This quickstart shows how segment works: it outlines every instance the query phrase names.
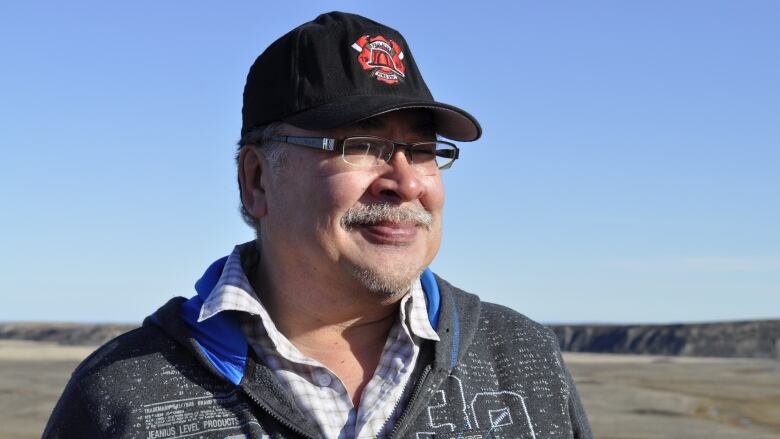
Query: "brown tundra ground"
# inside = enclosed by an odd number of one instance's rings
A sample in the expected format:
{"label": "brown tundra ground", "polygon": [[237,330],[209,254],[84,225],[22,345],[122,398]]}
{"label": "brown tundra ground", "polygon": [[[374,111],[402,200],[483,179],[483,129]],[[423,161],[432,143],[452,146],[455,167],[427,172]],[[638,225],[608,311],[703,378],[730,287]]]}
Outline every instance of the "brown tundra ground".
{"label": "brown tundra ground", "polygon": [[[780,439],[780,362],[771,360],[588,354],[569,353],[565,358],[575,378],[596,437],[603,439],[705,438],[710,439]],[[65,346],[44,342],[0,340],[0,426],[0,437],[12,439],[39,438],[46,421],[72,370],[95,347]]]}

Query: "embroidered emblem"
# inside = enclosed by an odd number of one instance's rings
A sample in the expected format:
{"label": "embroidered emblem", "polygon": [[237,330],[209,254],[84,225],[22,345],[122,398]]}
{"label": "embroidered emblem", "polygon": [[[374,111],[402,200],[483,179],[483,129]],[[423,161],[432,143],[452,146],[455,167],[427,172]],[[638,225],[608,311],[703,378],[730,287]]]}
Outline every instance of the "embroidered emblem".
{"label": "embroidered emblem", "polygon": [[365,35],[357,40],[351,47],[359,53],[358,59],[364,70],[368,70],[377,80],[390,84],[395,84],[403,80],[405,76],[405,68],[403,62],[404,55],[399,45],[392,40],[389,40],[380,35],[373,36]]}

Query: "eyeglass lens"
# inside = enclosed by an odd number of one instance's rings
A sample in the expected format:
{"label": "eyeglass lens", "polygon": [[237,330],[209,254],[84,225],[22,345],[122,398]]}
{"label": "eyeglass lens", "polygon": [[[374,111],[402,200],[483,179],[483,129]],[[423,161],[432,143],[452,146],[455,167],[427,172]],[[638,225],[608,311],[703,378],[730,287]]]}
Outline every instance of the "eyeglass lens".
{"label": "eyeglass lens", "polygon": [[[369,167],[376,166],[389,161],[394,150],[394,145],[391,141],[383,139],[366,137],[352,137],[345,140],[343,146],[343,157],[345,162],[357,167]],[[441,142],[431,141],[404,147],[407,158],[417,171],[427,175],[436,174],[439,169],[445,168],[453,161],[454,149],[452,145]]]}

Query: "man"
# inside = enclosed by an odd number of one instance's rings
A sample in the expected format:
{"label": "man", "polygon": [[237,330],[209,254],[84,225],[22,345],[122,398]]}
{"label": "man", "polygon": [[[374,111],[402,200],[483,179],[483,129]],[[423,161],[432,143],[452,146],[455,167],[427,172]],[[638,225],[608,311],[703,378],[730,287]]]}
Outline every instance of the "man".
{"label": "man", "polygon": [[459,157],[458,147],[436,136],[471,142],[482,134],[478,121],[461,109],[433,101],[403,37],[393,29],[356,15],[331,12],[297,28],[270,45],[250,69],[244,93],[242,137],[238,157],[238,175],[243,214],[258,236],[210,266],[196,285],[196,297],[173,299],[145,321],[143,326],[108,343],[78,367],[48,423],[45,437],[179,437],[370,438],[379,437],[448,438],[563,438],[592,436],[582,408],[551,331],[508,309],[483,302],[438,278],[426,268],[439,249],[444,195],[441,173]]}

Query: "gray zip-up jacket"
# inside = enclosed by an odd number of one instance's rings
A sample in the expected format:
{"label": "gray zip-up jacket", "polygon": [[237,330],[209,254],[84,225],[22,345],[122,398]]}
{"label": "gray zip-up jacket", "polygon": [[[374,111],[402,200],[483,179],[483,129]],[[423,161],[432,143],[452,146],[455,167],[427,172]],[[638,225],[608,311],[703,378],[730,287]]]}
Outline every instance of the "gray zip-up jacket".
{"label": "gray zip-up jacket", "polygon": [[[77,368],[50,418],[43,437],[58,438],[319,438],[318,429],[299,410],[268,368],[256,360],[250,349],[244,361],[241,378],[231,380],[214,364],[215,349],[203,350],[204,339],[193,336],[191,329],[182,319],[181,310],[187,299],[174,298],[144,321],[143,326],[116,338],[97,350]],[[572,379],[561,358],[557,340],[550,330],[505,307],[482,302],[475,296],[464,292],[436,277],[442,306],[437,331],[441,341],[424,345],[415,374],[410,380],[411,396],[396,425],[389,429],[395,438],[505,438],[510,439],[591,438],[592,434]],[[218,348],[221,340],[206,340]]]}

